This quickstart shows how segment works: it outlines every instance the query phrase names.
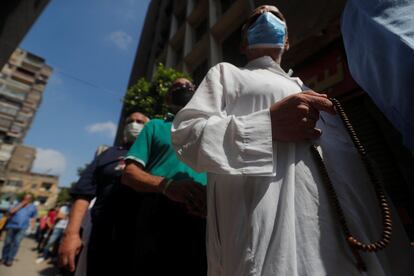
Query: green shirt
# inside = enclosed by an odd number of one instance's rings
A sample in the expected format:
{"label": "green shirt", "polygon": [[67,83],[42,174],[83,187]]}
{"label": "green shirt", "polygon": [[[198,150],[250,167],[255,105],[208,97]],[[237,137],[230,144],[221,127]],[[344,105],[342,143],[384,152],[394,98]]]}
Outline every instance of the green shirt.
{"label": "green shirt", "polygon": [[198,173],[179,160],[177,158],[171,143],[171,131],[172,119],[161,120],[159,119],[154,119],[147,123],[130,149],[125,159],[128,160],[134,160],[143,166],[147,172],[156,176],[160,176],[176,180],[191,179],[204,185],[206,185],[206,173]]}

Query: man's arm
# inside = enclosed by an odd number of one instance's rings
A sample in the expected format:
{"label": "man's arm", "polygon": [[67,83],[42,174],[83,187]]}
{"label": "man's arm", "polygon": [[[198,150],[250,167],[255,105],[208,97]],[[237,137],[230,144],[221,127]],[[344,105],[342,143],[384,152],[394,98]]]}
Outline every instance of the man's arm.
{"label": "man's arm", "polygon": [[150,193],[162,193],[171,200],[185,204],[188,210],[195,215],[201,216],[205,216],[205,212],[206,208],[205,204],[206,192],[204,187],[191,180],[186,180],[176,181],[167,179],[163,177],[151,175],[151,174],[143,170],[141,165],[132,161],[128,161],[121,180],[122,184],[126,185],[139,192]]}
{"label": "man's arm", "polygon": [[89,203],[87,199],[79,198],[74,201],[69,216],[69,221],[59,248],[59,262],[61,266],[67,267],[72,273],[75,269],[75,257],[79,252],[82,246],[82,242],[80,236],[80,229],[85,215],[88,209]]}
{"label": "man's arm", "polygon": [[15,208],[10,209],[9,214],[12,215],[19,211],[20,209],[24,207],[23,202],[20,203],[14,207]]}
{"label": "man's arm", "polygon": [[68,225],[66,228],[62,241],[59,248],[59,265],[66,267],[71,271],[75,271],[75,258],[77,254],[79,254],[82,244],[79,231],[83,220],[89,205],[90,200],[96,196],[96,190],[97,186],[96,177],[96,173],[99,161],[99,157],[96,158],[90,163],[82,174],[80,178],[71,189],[71,194],[75,200],[70,211]]}
{"label": "man's arm", "polygon": [[21,202],[17,205],[11,209],[10,208],[9,214],[12,215],[19,211],[20,209],[25,207],[26,206],[31,202],[25,199],[23,199],[22,202]]}
{"label": "man's arm", "polygon": [[127,164],[121,179],[122,184],[128,186],[138,192],[151,192],[155,193],[162,192],[164,187],[164,182],[163,184],[164,177],[156,176],[152,175],[148,173],[143,170],[142,166],[137,163],[131,161],[127,161]]}
{"label": "man's arm", "polygon": [[272,176],[276,174],[275,160],[277,160],[277,152],[278,142],[297,142],[318,138],[322,131],[314,128],[319,116],[319,111],[324,111],[334,114],[333,106],[326,96],[310,91],[289,96],[275,103],[268,109],[261,110],[244,115],[227,114],[227,92],[233,87],[226,87],[222,80],[227,71],[231,74],[231,69],[224,64],[218,64],[209,71],[190,101],[176,116],[173,122],[171,139],[178,158],[197,171],[219,174]]}

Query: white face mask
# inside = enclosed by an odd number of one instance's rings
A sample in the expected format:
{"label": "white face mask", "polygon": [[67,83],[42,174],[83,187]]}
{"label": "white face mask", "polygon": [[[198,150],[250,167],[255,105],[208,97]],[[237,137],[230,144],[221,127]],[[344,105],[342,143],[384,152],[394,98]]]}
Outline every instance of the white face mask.
{"label": "white face mask", "polygon": [[124,137],[127,143],[133,143],[138,136],[142,130],[144,126],[145,125],[140,123],[134,122],[130,122],[132,123],[127,124],[124,129]]}

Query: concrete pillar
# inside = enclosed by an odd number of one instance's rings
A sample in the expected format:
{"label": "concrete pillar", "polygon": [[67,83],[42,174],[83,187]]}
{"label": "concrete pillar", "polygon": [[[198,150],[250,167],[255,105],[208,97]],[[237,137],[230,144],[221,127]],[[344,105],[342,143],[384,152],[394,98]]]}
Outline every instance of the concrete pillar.
{"label": "concrete pillar", "polygon": [[[167,52],[166,63],[166,67],[172,67],[175,65],[176,55],[175,51],[174,50],[171,46],[169,42],[167,45]],[[169,34],[169,40],[172,38],[177,31],[177,20],[175,15],[172,15],[171,20],[171,24]],[[182,57],[177,57],[180,58]]]}
{"label": "concrete pillar", "polygon": [[247,6],[248,6],[250,10],[252,10],[256,7],[255,6],[254,0],[246,0],[247,4]]}
{"label": "concrete pillar", "polygon": [[[218,63],[222,61],[222,53],[221,44],[217,42],[217,41],[213,35],[209,31],[209,67],[211,67]],[[209,0],[209,8],[208,12],[209,12],[208,16],[209,24],[209,29],[211,29],[217,21],[219,16],[220,16],[220,1],[216,0]]]}
{"label": "concrete pillar", "polygon": [[[186,20],[185,25],[185,32],[184,45],[183,54],[185,58],[191,51],[193,46],[193,44],[194,38],[193,40],[194,32],[193,27]],[[195,6],[195,1],[193,0],[187,0],[186,15],[187,18],[190,15],[193,10]],[[191,73],[188,71],[190,71],[185,61],[183,63],[183,71],[186,73]]]}

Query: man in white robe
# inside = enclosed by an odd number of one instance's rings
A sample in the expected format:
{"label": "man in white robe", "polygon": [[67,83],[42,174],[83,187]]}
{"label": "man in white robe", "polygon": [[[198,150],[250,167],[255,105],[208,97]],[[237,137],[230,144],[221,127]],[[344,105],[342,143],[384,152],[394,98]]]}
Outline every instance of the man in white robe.
{"label": "man in white robe", "polygon": [[[281,56],[289,46],[286,34],[282,47],[249,47],[246,32],[260,15],[272,13],[284,22],[283,15],[274,6],[261,6],[255,10],[243,29],[243,44],[249,63],[242,69],[227,63],[221,63],[211,68],[190,102],[177,115],[172,126],[172,142],[179,158],[198,171],[206,171],[208,175],[207,202],[208,206],[207,247],[209,276],[278,275],[336,275],[414,275],[414,255],[397,215],[393,212],[393,236],[387,248],[376,253],[360,253],[367,267],[367,272],[359,271],[329,200],[318,169],[310,150],[310,144],[316,144],[323,158],[339,199],[352,234],[365,242],[376,241],[381,237],[382,228],[381,215],[374,190],[357,152],[332,104],[325,95],[307,90],[300,79],[289,76],[280,66]],[[258,32],[267,31],[259,28]]]}

